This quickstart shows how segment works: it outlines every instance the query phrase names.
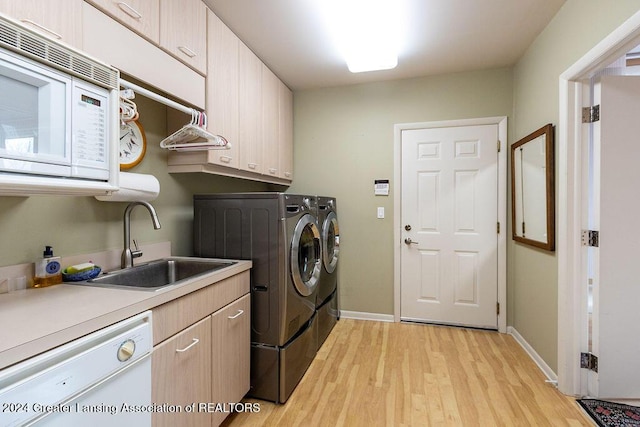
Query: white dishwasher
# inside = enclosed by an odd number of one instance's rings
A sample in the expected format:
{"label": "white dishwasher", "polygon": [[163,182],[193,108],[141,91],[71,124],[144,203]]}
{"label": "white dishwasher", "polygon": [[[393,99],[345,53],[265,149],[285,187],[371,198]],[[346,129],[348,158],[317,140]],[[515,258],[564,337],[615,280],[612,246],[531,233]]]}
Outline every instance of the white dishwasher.
{"label": "white dishwasher", "polygon": [[152,403],[151,394],[152,312],[147,311],[15,365],[0,371],[0,426],[87,426],[96,427],[120,425],[151,426]]}

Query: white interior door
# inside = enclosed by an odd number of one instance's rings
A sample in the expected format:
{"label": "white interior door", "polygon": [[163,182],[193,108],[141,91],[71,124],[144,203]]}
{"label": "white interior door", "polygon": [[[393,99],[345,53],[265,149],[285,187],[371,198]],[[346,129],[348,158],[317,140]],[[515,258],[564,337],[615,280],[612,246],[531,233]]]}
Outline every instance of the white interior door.
{"label": "white interior door", "polygon": [[493,328],[497,328],[498,274],[498,124],[403,130],[401,136],[401,222],[403,243],[400,254],[400,319]]}
{"label": "white interior door", "polygon": [[594,197],[594,226],[600,231],[599,248],[594,250],[594,269],[592,327],[592,353],[598,357],[598,374],[590,373],[589,393],[601,398],[618,398],[635,399],[640,398],[640,312],[638,304],[640,300],[640,228],[637,221],[640,216],[640,169],[637,164],[640,154],[640,76],[603,76],[599,85],[594,88],[594,98],[600,101],[600,121],[594,124],[594,168],[593,185],[600,197]]}

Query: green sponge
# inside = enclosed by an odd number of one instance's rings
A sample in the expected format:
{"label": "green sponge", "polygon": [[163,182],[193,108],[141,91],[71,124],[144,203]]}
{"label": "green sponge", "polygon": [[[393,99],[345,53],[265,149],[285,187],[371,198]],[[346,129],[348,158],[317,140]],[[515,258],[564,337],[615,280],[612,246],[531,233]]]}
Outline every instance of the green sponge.
{"label": "green sponge", "polygon": [[68,274],[74,274],[94,269],[95,265],[94,264],[89,262],[90,263],[83,263],[68,267],[65,271]]}

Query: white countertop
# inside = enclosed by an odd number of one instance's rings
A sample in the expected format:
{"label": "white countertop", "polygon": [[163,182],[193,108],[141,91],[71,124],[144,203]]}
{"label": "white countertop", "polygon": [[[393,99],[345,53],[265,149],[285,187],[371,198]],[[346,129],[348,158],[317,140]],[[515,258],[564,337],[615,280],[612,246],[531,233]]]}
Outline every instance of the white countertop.
{"label": "white countertop", "polygon": [[0,295],[0,369],[43,352],[119,321],[240,273],[251,268],[251,261],[238,261],[237,263],[178,285],[171,286],[155,291],[107,288],[66,284],[62,284],[38,289],[34,288]]}

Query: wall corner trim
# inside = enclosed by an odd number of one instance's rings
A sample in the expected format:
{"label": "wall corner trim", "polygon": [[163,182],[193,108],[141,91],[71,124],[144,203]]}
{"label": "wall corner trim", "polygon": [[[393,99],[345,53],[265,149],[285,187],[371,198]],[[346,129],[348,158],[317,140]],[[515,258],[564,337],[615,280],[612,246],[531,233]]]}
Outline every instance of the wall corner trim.
{"label": "wall corner trim", "polygon": [[507,333],[512,336],[525,351],[536,364],[547,378],[547,382],[554,383],[552,384],[557,385],[558,378],[556,373],[550,368],[542,358],[534,349],[514,327],[508,325]]}

